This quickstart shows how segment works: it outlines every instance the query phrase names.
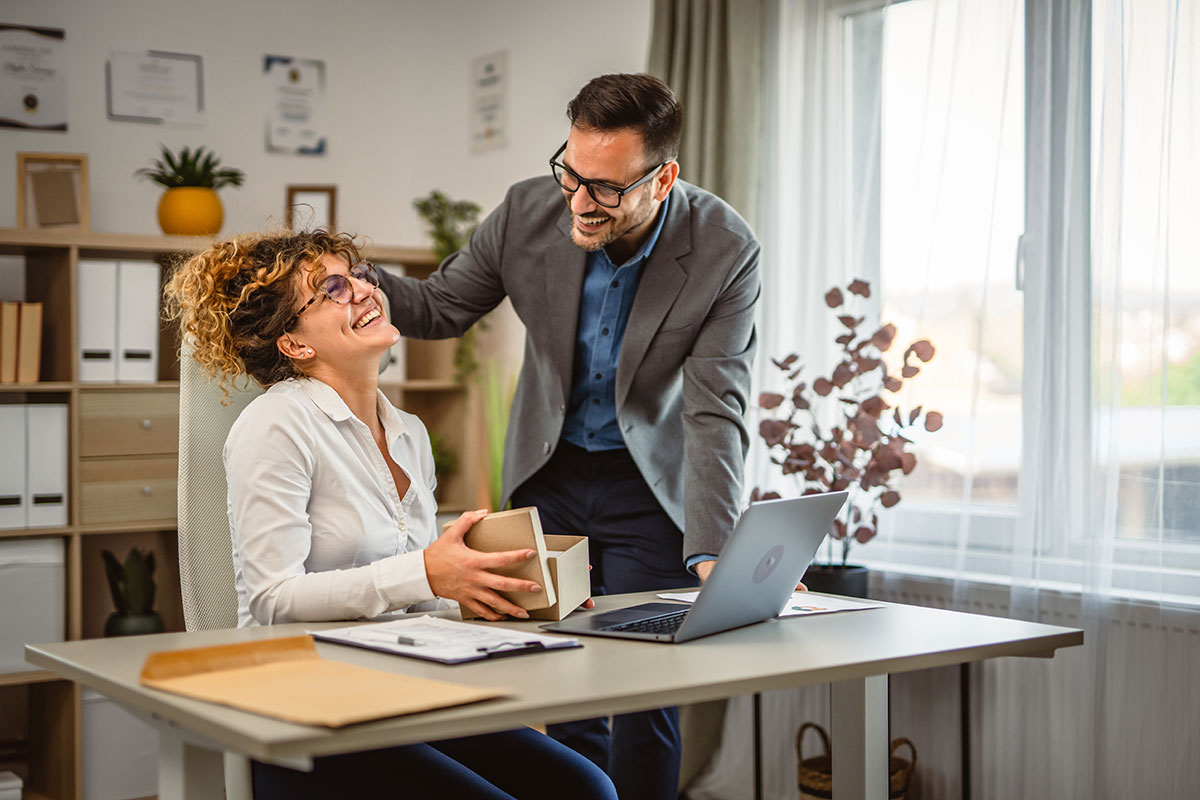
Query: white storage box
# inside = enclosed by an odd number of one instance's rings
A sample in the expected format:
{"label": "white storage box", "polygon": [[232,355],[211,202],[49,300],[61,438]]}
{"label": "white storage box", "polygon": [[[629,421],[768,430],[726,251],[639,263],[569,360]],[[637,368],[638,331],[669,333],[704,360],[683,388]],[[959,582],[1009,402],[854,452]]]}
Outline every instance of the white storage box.
{"label": "white storage box", "polygon": [[22,800],[22,789],[23,783],[20,777],[10,771],[4,771],[0,773],[0,800]]}
{"label": "white storage box", "polygon": [[82,760],[83,796],[89,800],[125,800],[158,795],[157,776],[158,736],[154,729],[122,709],[105,697],[85,688],[81,696],[82,719]]}
{"label": "white storage box", "polygon": [[24,660],[24,644],[60,641],[64,640],[65,604],[64,542],[59,538],[0,540],[0,673],[29,671],[37,669]]}

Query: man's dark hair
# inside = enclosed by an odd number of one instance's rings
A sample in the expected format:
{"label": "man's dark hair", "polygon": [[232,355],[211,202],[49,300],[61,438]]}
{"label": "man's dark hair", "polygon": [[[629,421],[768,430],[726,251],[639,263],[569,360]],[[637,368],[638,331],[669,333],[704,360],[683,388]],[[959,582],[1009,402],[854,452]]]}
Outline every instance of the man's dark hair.
{"label": "man's dark hair", "polygon": [[568,105],[567,116],[573,127],[607,132],[623,129],[635,129],[641,134],[648,162],[647,167],[677,158],[683,126],[683,112],[671,89],[658,78],[645,74],[610,74],[595,78],[585,85]]}

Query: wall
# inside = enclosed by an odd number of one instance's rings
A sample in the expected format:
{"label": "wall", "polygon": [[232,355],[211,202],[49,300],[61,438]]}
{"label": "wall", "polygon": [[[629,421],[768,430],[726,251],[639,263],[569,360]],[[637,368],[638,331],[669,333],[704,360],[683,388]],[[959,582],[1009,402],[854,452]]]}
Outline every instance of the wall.
{"label": "wall", "polygon": [[[546,161],[565,137],[564,105],[587,79],[602,72],[643,70],[649,40],[650,4],[639,0],[616,0],[602,5],[542,0],[357,0],[335,4],[322,0],[154,0],[3,0],[0,22],[65,28],[67,40],[69,131],[63,134],[0,130],[0,227],[15,226],[15,152],[83,152],[89,156],[92,230],[157,234],[154,211],[161,190],[132,176],[156,154],[160,141],[173,147],[202,144],[212,147],[228,165],[246,170],[246,186],[222,191],[228,233],[282,222],[286,183],[332,183],[338,186],[338,224],[387,244],[422,244],[426,239],[410,202],[435,187],[492,208],[514,180],[546,171]],[[156,49],[199,54],[204,58],[206,115],[199,129],[108,121],[105,104],[104,64],[108,51]],[[326,63],[329,151],[325,157],[302,157],[265,152],[260,61],[266,53],[323,59]],[[470,154],[467,129],[471,59],[502,49],[509,51],[509,146],[481,156]]]}

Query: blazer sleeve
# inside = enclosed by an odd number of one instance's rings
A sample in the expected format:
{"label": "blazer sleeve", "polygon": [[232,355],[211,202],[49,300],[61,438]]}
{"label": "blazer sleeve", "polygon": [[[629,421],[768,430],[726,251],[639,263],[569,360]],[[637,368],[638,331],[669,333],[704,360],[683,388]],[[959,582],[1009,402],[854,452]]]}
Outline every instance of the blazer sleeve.
{"label": "blazer sleeve", "polygon": [[435,272],[426,280],[392,275],[384,271],[380,271],[380,282],[388,301],[391,320],[403,336],[424,339],[442,339],[460,336],[480,318],[498,305],[506,295],[500,269],[512,195],[511,188],[503,203],[485,218],[471,236],[467,246],[446,258]]}
{"label": "blazer sleeve", "polygon": [[740,513],[745,463],[750,441],[744,417],[747,411],[753,361],[756,349],[755,308],[760,295],[759,244],[752,239],[738,256],[727,281],[703,323],[690,355],[683,365],[684,497],[685,532],[683,554],[684,561],[697,554],[719,554]]}

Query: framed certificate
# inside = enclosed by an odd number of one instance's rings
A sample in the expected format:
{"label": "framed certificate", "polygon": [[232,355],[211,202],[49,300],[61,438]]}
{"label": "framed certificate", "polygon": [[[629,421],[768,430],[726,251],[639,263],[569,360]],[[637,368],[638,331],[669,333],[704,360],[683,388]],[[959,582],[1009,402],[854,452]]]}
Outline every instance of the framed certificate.
{"label": "framed certificate", "polygon": [[202,56],[161,51],[129,52],[112,51],[106,65],[106,87],[108,118],[114,120],[161,124],[196,124],[201,123],[204,107]]}
{"label": "framed certificate", "polygon": [[0,128],[11,128],[63,132],[67,132],[66,61],[64,49],[65,32],[59,29],[0,24]]}
{"label": "framed certificate", "polygon": [[88,159],[84,154],[18,153],[17,225],[21,228],[47,228],[89,230],[88,182]]}

